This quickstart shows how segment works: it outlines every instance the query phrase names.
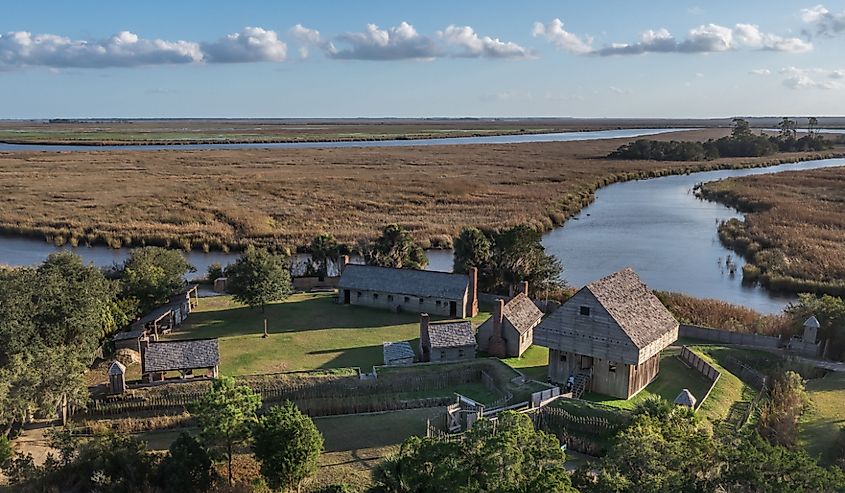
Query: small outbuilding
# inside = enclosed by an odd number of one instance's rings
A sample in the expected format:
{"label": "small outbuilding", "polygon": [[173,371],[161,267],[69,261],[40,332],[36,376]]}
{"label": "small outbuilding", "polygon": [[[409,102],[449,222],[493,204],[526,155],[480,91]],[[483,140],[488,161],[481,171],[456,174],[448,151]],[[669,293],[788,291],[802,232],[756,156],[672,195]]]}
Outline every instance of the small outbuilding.
{"label": "small outbuilding", "polygon": [[141,342],[141,353],[142,375],[145,381],[151,382],[164,379],[167,373],[175,371],[179,372],[183,378],[194,376],[194,371],[199,370],[205,371],[204,377],[218,378],[219,362],[219,347],[217,339],[178,340],[170,341],[150,342],[144,338]]}
{"label": "small outbuilding", "polygon": [[409,342],[405,341],[400,342],[383,342],[383,352],[384,364],[389,366],[413,364],[416,356],[414,351]]}
{"label": "small outbuilding", "polygon": [[549,348],[549,378],[555,382],[573,382],[577,389],[599,393],[623,399],[630,398],[651,382],[658,375],[661,351],[678,338],[679,323],[632,269],[628,268],[586,285],[537,326],[534,331],[534,344]]}
{"label": "small outbuilding", "polygon": [[112,394],[121,394],[125,392],[126,388],[125,376],[126,368],[120,361],[114,361],[110,366],[108,370],[109,388],[109,392]]}
{"label": "small outbuilding", "polygon": [[422,313],[420,321],[420,344],[421,360],[425,362],[474,360],[477,345],[474,329],[470,321],[456,321],[430,322],[428,314]]}
{"label": "small outbuilding", "polygon": [[684,388],[674,400],[674,404],[691,408],[691,409],[695,409],[697,401],[696,399],[688,389]]}
{"label": "small outbuilding", "polygon": [[527,294],[527,283],[523,283],[523,290],[506,303],[500,299],[495,302],[492,317],[478,327],[478,349],[500,358],[521,356],[527,348],[533,344],[533,331],[542,319],[543,314]]}

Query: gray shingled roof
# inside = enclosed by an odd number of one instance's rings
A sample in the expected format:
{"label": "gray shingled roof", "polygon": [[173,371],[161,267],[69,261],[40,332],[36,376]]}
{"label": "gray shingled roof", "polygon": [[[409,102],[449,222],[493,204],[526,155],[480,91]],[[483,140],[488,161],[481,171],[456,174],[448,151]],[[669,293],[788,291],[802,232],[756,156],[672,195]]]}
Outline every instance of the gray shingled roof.
{"label": "gray shingled roof", "polygon": [[816,316],[814,315],[813,315],[805,321],[803,325],[804,327],[815,328],[820,328],[820,324]]}
{"label": "gray shingled roof", "polygon": [[136,329],[132,330],[119,332],[112,337],[112,341],[117,341],[133,339],[139,339],[144,333],[144,329]]}
{"label": "gray shingled roof", "polygon": [[150,342],[144,353],[144,363],[143,367],[145,372],[161,372],[175,370],[181,370],[205,368],[209,368],[219,365],[219,348],[217,339],[202,339],[200,340],[192,340],[157,342]]}
{"label": "gray shingled roof", "polygon": [[383,342],[383,356],[385,364],[389,364],[394,361],[411,358],[412,362],[415,358],[415,353],[409,342],[405,341],[400,342]]}
{"label": "gray shingled roof", "polygon": [[109,375],[118,375],[125,374],[126,368],[121,362],[115,360],[110,366],[108,372]]}
{"label": "gray shingled roof", "polygon": [[456,300],[463,299],[469,285],[469,279],[467,275],[433,271],[427,271],[408,269],[400,269],[352,264],[345,266],[339,282],[339,287],[345,289],[399,294],[418,297],[429,297]]}
{"label": "gray shingled roof", "polygon": [[644,348],[678,326],[677,320],[641,280],[637,274],[629,267],[611,275],[589,284],[584,288],[590,291],[638,348]]}
{"label": "gray shingled roof", "polygon": [[507,303],[503,306],[503,317],[508,320],[519,333],[523,334],[529,330],[533,329],[541,320],[543,314],[530,298],[523,293],[519,293]]}
{"label": "gray shingled roof", "polygon": [[456,321],[454,322],[430,323],[428,329],[429,337],[432,348],[443,348],[469,346],[476,346],[475,332],[470,321]]}
{"label": "gray shingled roof", "polygon": [[687,406],[691,408],[694,408],[696,404],[696,399],[689,390],[685,388],[681,392],[675,399],[674,402],[676,404]]}

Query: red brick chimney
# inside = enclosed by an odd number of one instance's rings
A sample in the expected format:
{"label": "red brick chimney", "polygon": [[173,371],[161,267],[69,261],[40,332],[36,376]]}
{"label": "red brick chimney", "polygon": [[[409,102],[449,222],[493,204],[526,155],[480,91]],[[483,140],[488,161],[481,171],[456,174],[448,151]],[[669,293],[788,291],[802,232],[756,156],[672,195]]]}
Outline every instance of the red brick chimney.
{"label": "red brick chimney", "polygon": [[524,293],[527,298],[529,295],[529,285],[528,281],[523,281],[522,284],[522,293]]}
{"label": "red brick chimney", "polygon": [[349,255],[343,255],[339,257],[338,269],[338,273],[340,276],[343,272],[347,264],[349,264],[350,259]]}
{"label": "red brick chimney", "polygon": [[475,267],[470,267],[468,271],[469,283],[467,309],[467,317],[475,317],[478,313],[478,269]]}
{"label": "red brick chimney", "polygon": [[423,362],[430,361],[430,349],[429,326],[430,316],[426,313],[420,313],[420,347],[421,359]]}
{"label": "red brick chimney", "polygon": [[506,341],[503,337],[503,315],[504,301],[501,299],[497,299],[494,305],[494,309],[492,317],[493,328],[488,344],[488,353],[492,356],[500,358],[505,358],[507,355]]}

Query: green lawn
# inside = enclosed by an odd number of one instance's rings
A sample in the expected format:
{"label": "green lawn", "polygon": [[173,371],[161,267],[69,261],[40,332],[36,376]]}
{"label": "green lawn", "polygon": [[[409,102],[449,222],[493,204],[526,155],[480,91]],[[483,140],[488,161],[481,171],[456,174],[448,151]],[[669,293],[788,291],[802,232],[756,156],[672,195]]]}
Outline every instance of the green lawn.
{"label": "green lawn", "polygon": [[829,464],[837,458],[833,456],[832,447],[840,434],[840,430],[845,424],[845,373],[832,373],[822,378],[807,380],[806,387],[811,401],[810,408],[802,418],[800,426],[800,441],[810,455],[821,458],[822,462]]}
{"label": "green lawn", "polygon": [[373,414],[327,417],[313,419],[316,425],[325,438],[325,451],[340,451],[381,447],[400,444],[411,436],[425,436],[426,420],[444,414],[443,408],[424,408],[418,409]]}
{"label": "green lawn", "polygon": [[532,345],[525,351],[521,357],[509,358],[501,361],[522,372],[527,378],[537,380],[542,382],[546,382],[548,378],[548,348]]}
{"label": "green lawn", "polygon": [[630,399],[617,399],[599,394],[590,393],[584,394],[584,399],[590,401],[625,409],[633,409],[637,404],[650,396],[656,395],[672,402],[685,387],[699,400],[704,397],[710,385],[709,381],[696,371],[683,363],[678,357],[679,349],[670,348],[663,351],[661,357],[659,375],[646,387]]}
{"label": "green lawn", "polygon": [[[708,398],[701,406],[700,413],[711,421],[727,417],[732,405],[740,401],[752,401],[758,392],[719,364],[719,358],[729,354],[735,357],[739,355],[736,351],[744,351],[740,349],[731,348],[731,351],[723,351],[727,348],[720,346],[706,345],[690,346],[690,349],[710,363],[721,372],[721,377]],[[757,354],[760,351],[749,351]],[[749,359],[754,355],[748,355]]]}
{"label": "green lawn", "polygon": [[[220,339],[221,363],[220,370],[223,375],[237,375],[325,368],[358,367],[368,370],[371,366],[383,363],[382,342],[410,340],[413,347],[418,345],[418,315],[336,304],[332,293],[307,293],[293,295],[287,301],[268,305],[265,314],[235,302],[228,296],[201,298],[199,306],[180,329],[167,337],[173,339],[216,337]],[[473,319],[474,324],[479,324],[489,317],[489,313],[483,312]],[[268,319],[269,338],[262,338],[264,316]]]}

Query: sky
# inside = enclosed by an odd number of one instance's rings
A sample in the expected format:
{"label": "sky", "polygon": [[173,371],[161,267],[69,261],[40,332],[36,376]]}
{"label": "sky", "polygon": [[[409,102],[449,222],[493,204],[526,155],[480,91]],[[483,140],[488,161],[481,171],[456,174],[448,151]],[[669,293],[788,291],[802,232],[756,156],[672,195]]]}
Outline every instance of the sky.
{"label": "sky", "polygon": [[569,117],[689,117],[845,115],[845,1],[714,0],[702,1],[448,1],[404,2],[393,0],[283,2],[279,1],[149,0],[132,2],[31,0],[4,3],[0,17],[0,118],[207,117]]}

